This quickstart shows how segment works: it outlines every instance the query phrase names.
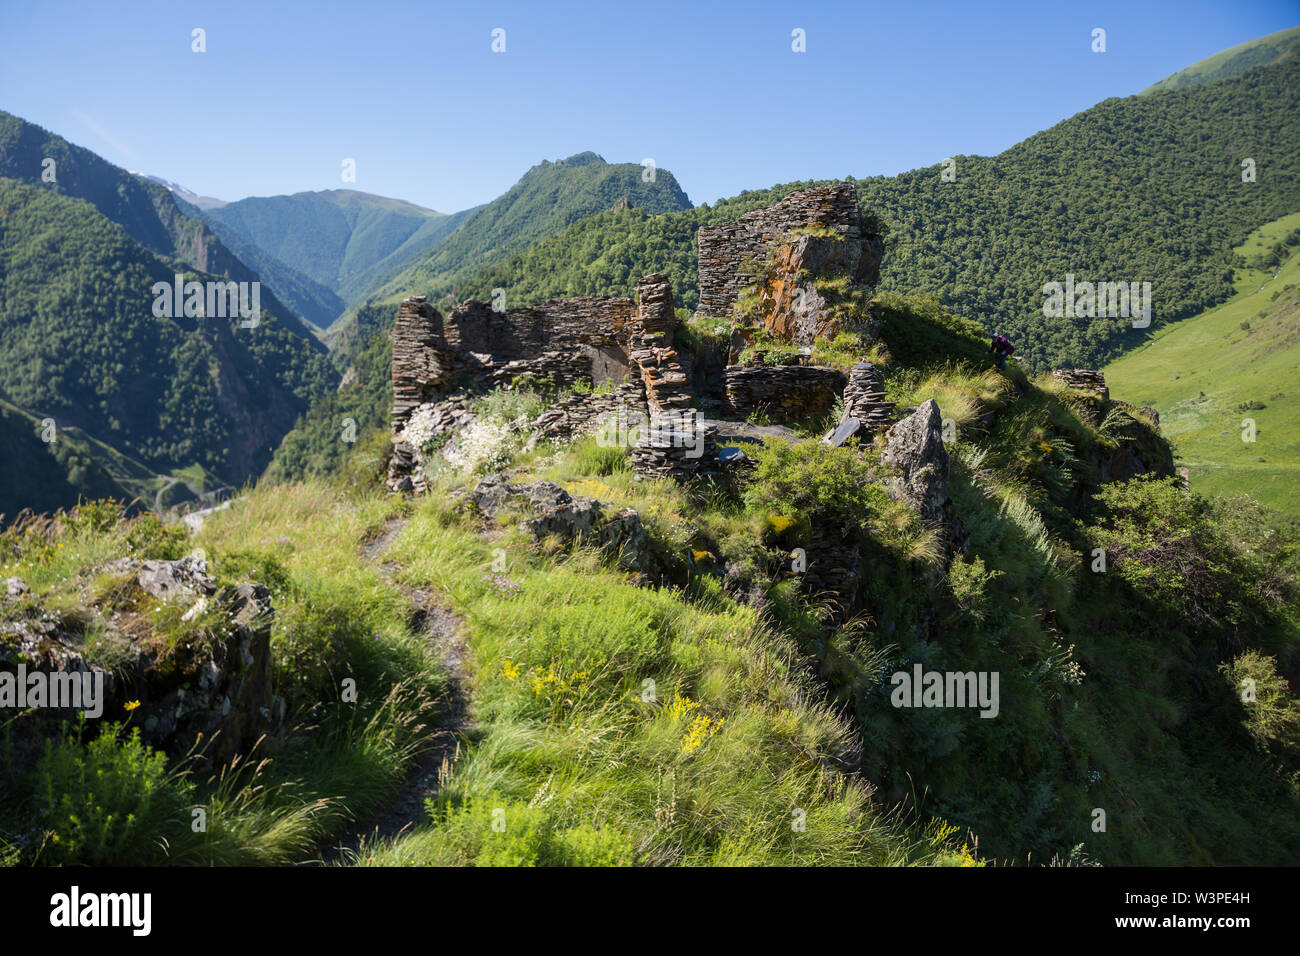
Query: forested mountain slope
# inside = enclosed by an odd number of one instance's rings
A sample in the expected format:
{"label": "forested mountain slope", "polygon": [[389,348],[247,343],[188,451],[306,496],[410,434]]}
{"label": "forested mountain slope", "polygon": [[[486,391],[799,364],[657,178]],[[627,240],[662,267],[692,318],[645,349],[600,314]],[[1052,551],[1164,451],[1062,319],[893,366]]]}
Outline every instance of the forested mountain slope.
{"label": "forested mountain slope", "polygon": [[610,164],[594,153],[584,152],[553,163],[546,161],[532,168],[507,193],[471,213],[453,234],[376,288],[372,297],[386,298],[409,294],[448,295],[471,278],[476,271],[504,260],[508,256],[586,216],[611,208],[621,201],[652,214],[690,209],[690,202],[670,171],[631,164]]}
{"label": "forested mountain slope", "polygon": [[345,306],[356,299],[378,280],[439,241],[462,220],[457,216],[449,216],[402,201],[346,189],[267,197],[252,197],[205,211],[209,222],[225,224],[278,260],[336,294]]}
{"label": "forested mountain slope", "polygon": [[[245,327],[242,318],[156,317],[154,283],[172,284],[177,272],[204,281],[218,279],[147,249],[85,201],[0,177],[0,395],[32,416],[53,418],[59,428],[74,426],[162,473],[196,465],[235,485],[260,472],[278,441],[296,418],[338,380],[320,343],[299,331],[300,325],[268,292],[254,327]],[[27,483],[40,483],[39,474],[26,474]]]}

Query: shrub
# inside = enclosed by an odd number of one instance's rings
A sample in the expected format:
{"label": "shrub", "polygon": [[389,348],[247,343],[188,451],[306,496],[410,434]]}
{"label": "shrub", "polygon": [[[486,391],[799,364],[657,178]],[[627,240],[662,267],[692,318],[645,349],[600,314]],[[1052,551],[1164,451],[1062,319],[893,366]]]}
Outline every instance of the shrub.
{"label": "shrub", "polygon": [[[1098,523],[1086,531],[1095,544],[1104,547],[1116,573],[1135,590],[1164,608],[1171,618],[1185,620],[1210,632],[1235,635],[1247,627],[1266,624],[1278,612],[1294,590],[1284,568],[1278,568],[1262,581],[1256,580],[1265,569],[1252,558],[1253,542],[1239,531],[1231,507],[1183,492],[1177,479],[1143,475],[1126,482],[1104,485],[1093,501],[1101,508]],[[1223,533],[1232,524],[1234,534]]]}
{"label": "shrub", "polygon": [[446,838],[445,846],[455,854],[454,862],[479,866],[625,866],[634,863],[634,850],[627,836],[610,827],[598,829],[585,824],[567,828],[558,824],[546,810],[504,800],[468,800],[459,806],[429,801],[429,810]]}
{"label": "shrub", "polygon": [[114,528],[122,517],[122,509],[119,503],[109,498],[80,502],[77,507],[64,517],[64,524],[72,534],[101,534]]}
{"label": "shrub", "polygon": [[1294,746],[1300,738],[1300,703],[1291,695],[1287,681],[1277,672],[1277,659],[1263,655],[1254,650],[1248,650],[1231,661],[1220,665],[1219,671],[1230,685],[1233,692],[1243,703],[1246,714],[1245,726],[1253,739],[1262,747],[1279,746]]}
{"label": "shrub", "polygon": [[542,397],[535,391],[523,387],[510,389],[496,389],[471,405],[471,411],[480,418],[485,418],[504,423],[513,423],[522,418],[531,419],[541,412],[544,406]]}
{"label": "shrub", "polygon": [[129,554],[140,559],[176,560],[184,556],[188,550],[190,534],[186,525],[177,523],[168,524],[152,513],[145,513],[132,520],[128,526],[126,539]]}
{"label": "shrub", "polygon": [[160,862],[164,851],[162,836],[187,817],[187,795],[193,786],[168,774],[165,755],[141,743],[138,727],[120,739],[117,725],[110,724],[93,740],[84,745],[72,733],[48,742],[35,770],[35,788],[39,822],[47,837],[38,862],[57,864],[73,862],[86,865],[139,865]]}
{"label": "shrub", "polygon": [[874,498],[870,484],[870,466],[856,449],[846,446],[835,448],[819,440],[811,439],[796,441],[775,439],[768,442],[757,452],[754,473],[744,492],[744,500],[751,508],[790,516],[835,515],[859,519],[866,515]]}

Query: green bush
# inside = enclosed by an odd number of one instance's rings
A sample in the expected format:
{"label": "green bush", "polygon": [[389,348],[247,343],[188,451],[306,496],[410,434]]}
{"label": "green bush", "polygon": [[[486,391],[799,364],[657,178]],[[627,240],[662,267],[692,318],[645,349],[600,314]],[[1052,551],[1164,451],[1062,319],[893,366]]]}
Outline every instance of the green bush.
{"label": "green bush", "polygon": [[558,824],[546,810],[504,800],[468,800],[459,806],[428,801],[429,811],[446,837],[444,845],[455,857],[455,862],[480,866],[565,866],[578,867],[631,865],[636,857],[628,836],[608,827],[598,829],[584,824],[568,828]]}
{"label": "green bush", "polygon": [[767,442],[755,455],[756,463],[753,475],[743,494],[745,502],[751,508],[794,517],[819,514],[861,519],[867,514],[879,490],[870,484],[870,463],[857,449],[847,446],[835,448],[817,439],[798,440],[774,439]]}
{"label": "green bush", "polygon": [[99,534],[109,531],[117,525],[123,514],[120,503],[110,499],[99,499],[80,502],[64,519],[64,523],[72,534]]}
{"label": "green bush", "polygon": [[1094,544],[1106,550],[1108,563],[1122,580],[1163,610],[1170,619],[1183,620],[1210,633],[1236,636],[1277,620],[1294,596],[1294,584],[1283,561],[1270,566],[1258,561],[1258,550],[1277,545],[1275,534],[1249,530],[1238,511],[1240,505],[1184,494],[1177,479],[1143,475],[1126,482],[1106,484],[1093,499],[1100,511],[1097,523],[1085,531]]}
{"label": "green bush", "polygon": [[471,405],[471,411],[477,416],[506,423],[510,423],[522,418],[531,419],[541,412],[544,406],[543,400],[537,391],[524,387],[518,387],[511,389],[496,389]]}
{"label": "green bush", "polygon": [[187,819],[187,797],[193,786],[168,774],[165,755],[141,743],[138,728],[120,737],[118,725],[110,724],[93,740],[84,745],[71,732],[48,742],[35,770],[35,791],[39,823],[47,836],[37,861],[52,864],[112,865],[127,866],[157,863],[164,859],[164,835]]}
{"label": "green bush", "polygon": [[1242,701],[1246,714],[1245,726],[1253,739],[1262,747],[1296,747],[1300,737],[1300,703],[1291,694],[1287,680],[1277,672],[1277,660],[1249,649],[1231,661],[1220,665],[1219,671],[1230,685],[1233,693]]}
{"label": "green bush", "polygon": [[168,524],[152,513],[145,513],[131,521],[127,530],[128,553],[140,559],[178,560],[188,552],[190,535],[187,526],[178,523]]}

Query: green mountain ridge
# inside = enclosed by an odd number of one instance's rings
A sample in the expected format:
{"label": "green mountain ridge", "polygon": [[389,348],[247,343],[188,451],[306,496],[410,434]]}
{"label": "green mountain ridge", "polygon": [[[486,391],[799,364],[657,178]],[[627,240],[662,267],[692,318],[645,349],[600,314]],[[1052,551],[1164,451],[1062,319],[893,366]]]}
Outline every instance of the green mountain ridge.
{"label": "green mountain ridge", "polygon": [[[1222,81],[1149,97],[1106,100],[992,157],[955,156],[956,182],[944,182],[942,164],[893,176],[857,180],[864,211],[884,223],[890,247],[882,270],[881,289],[931,292],[947,308],[1010,334],[1023,361],[1033,368],[1099,365],[1141,342],[1146,333],[1122,318],[1046,319],[1042,286],[1072,274],[1082,281],[1151,281],[1154,330],[1230,297],[1234,249],[1254,227],[1300,206],[1300,58],[1290,57]],[[627,293],[643,267],[669,270],[679,303],[692,309],[698,295],[693,231],[707,214],[691,212],[656,215],[597,214],[459,281],[459,298],[482,297],[499,286],[515,304],[559,295]],[[445,288],[446,281],[433,282],[408,273],[388,284],[393,296]],[[1255,182],[1242,182],[1242,158],[1253,158],[1259,171]],[[808,183],[791,183],[760,192],[775,197]]]}
{"label": "green mountain ridge", "polygon": [[203,209],[191,205],[184,200],[178,200],[183,210],[193,217],[205,219],[208,226],[227,248],[258,273],[277,293],[281,298],[317,329],[323,329],[329,326],[346,307],[341,297],[331,289],[284,263],[248,238],[241,232],[218,219],[205,217]]}
{"label": "green mountain ridge", "polygon": [[[191,268],[238,281],[261,281],[268,287],[262,290],[263,302],[289,329],[315,343],[314,337],[302,321],[302,316],[279,300],[269,278],[261,276],[224,244],[206,222],[201,211],[182,200],[156,179],[139,176],[117,167],[91,151],[9,113],[0,110],[0,176],[89,202],[103,216],[118,225],[133,239],[157,255],[175,258]],[[46,160],[53,160],[53,181],[45,181]]]}
{"label": "green mountain ridge", "polygon": [[461,219],[398,200],[345,189],[338,189],[269,197],[251,197],[205,211],[207,221],[224,224],[279,261],[334,293],[345,306],[358,298],[380,278],[387,275],[455,229]]}
{"label": "green mountain ridge", "polygon": [[1300,25],[1248,41],[1208,57],[1163,79],[1141,91],[1138,95],[1144,96],[1159,92],[1181,89],[1189,86],[1215,82],[1237,76],[1251,68],[1267,65],[1285,56],[1295,56],[1300,36]]}
{"label": "green mountain ridge", "polygon": [[691,209],[691,202],[668,169],[651,170],[636,164],[609,164],[593,152],[583,152],[563,160],[536,164],[506,193],[469,214],[456,230],[441,242],[371,290],[370,299],[423,293],[435,298],[458,295],[458,290],[479,269],[496,263],[587,216],[609,209],[621,200],[652,214]]}

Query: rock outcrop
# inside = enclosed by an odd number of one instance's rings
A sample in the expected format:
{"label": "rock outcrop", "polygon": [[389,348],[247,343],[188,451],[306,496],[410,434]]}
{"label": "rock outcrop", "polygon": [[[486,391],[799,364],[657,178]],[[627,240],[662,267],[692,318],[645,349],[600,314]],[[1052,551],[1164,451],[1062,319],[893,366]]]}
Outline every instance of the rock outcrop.
{"label": "rock outcrop", "polygon": [[[274,694],[270,640],[273,611],[268,588],[250,582],[217,590],[202,559],[142,562],[128,558],[103,566],[102,573],[124,575],[142,593],[172,604],[188,605],[187,621],[206,614],[214,626],[202,628],[206,638],[168,647],[138,635],[134,628],[120,627],[116,617],[100,616],[100,646],[112,646],[112,667],[95,664],[81,633],[67,631],[57,618],[16,602],[31,602],[28,594],[6,597],[0,608],[0,671],[38,673],[49,676],[100,675],[103,691],[101,720],[131,720],[145,742],[179,758],[189,753],[219,764],[250,751],[262,736],[276,734],[285,715],[285,702]],[[49,710],[46,719],[72,720],[73,712]]]}
{"label": "rock outcrop", "polygon": [[944,524],[950,473],[950,460],[942,440],[942,418],[937,403],[932,399],[925,402],[910,415],[897,423],[890,429],[882,461],[899,471],[889,482],[889,491],[894,498],[905,501],[917,509],[926,527],[939,528]]}
{"label": "rock outcrop", "polygon": [[571,494],[555,483],[544,481],[517,483],[504,474],[494,474],[481,479],[468,494],[468,499],[482,515],[494,518],[506,508],[518,509],[528,514],[522,524],[538,539],[553,537],[568,547],[586,544],[600,548],[611,554],[619,567],[635,575],[644,583],[660,583],[666,572],[653,553],[649,534],[636,511],[628,508],[612,510],[595,499]]}

